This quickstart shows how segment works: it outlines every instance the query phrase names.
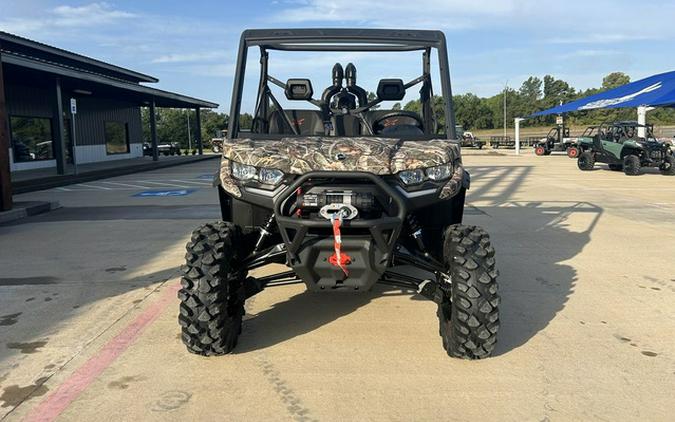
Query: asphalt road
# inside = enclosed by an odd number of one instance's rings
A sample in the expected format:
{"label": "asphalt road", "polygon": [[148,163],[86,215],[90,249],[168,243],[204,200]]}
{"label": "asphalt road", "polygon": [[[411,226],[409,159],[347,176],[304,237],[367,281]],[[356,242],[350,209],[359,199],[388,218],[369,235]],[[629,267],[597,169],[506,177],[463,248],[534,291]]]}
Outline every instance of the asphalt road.
{"label": "asphalt road", "polygon": [[[501,156],[473,153],[464,157],[473,177],[465,222],[484,226],[492,235],[501,276],[501,329],[495,357],[480,362],[449,359],[441,346],[434,304],[415,295],[384,287],[362,294],[308,294],[302,285],[275,286],[248,301],[243,333],[235,354],[212,359],[189,355],[180,342],[175,292],[185,244],[193,227],[219,217],[215,193],[208,180],[218,163],[211,161],[21,195],[17,200],[58,199],[64,208],[0,228],[0,420],[95,420],[99,421],[206,420],[519,420],[672,420],[675,405],[675,179],[652,174],[632,178],[605,169],[582,174],[567,157]],[[164,191],[163,196],[139,196],[139,192]],[[185,196],[170,196],[165,191],[186,192]]]}

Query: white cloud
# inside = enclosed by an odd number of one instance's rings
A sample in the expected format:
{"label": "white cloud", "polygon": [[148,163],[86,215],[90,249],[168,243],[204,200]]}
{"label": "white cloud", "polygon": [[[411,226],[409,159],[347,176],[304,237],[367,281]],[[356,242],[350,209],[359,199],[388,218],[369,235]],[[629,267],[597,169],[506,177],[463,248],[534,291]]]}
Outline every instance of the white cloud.
{"label": "white cloud", "polygon": [[85,5],[76,7],[64,5],[55,7],[39,17],[16,17],[0,20],[0,29],[7,32],[20,34],[42,32],[40,31],[50,32],[56,30],[73,29],[110,24],[137,17],[135,14],[115,9],[110,5],[106,3],[92,3]]}
{"label": "white cloud", "polygon": [[[278,3],[281,10],[268,18],[273,22],[283,22],[295,25],[344,25],[401,28],[439,29],[449,31],[472,31],[481,37],[480,31],[503,31],[518,42],[540,42],[556,44],[598,44],[673,38],[675,31],[671,18],[675,15],[675,3],[667,0],[657,0],[642,2],[637,6],[632,0],[577,0],[555,1],[527,0],[416,0],[412,2],[396,2],[389,0],[306,0],[297,4]],[[501,42],[498,36],[486,42]]]}
{"label": "white cloud", "polygon": [[292,23],[319,22],[344,23],[349,22],[384,27],[441,26],[445,28],[461,29],[475,26],[481,17],[490,16],[496,16],[513,13],[516,1],[512,0],[491,0],[483,1],[461,0],[416,0],[413,5],[409,2],[397,2],[386,0],[355,1],[347,0],[310,0],[297,4],[292,4],[270,18],[275,21]]}
{"label": "white cloud", "polygon": [[229,51],[202,51],[204,52],[186,53],[171,53],[160,56],[150,61],[153,63],[173,63],[196,62],[219,60],[232,57],[233,53]]}

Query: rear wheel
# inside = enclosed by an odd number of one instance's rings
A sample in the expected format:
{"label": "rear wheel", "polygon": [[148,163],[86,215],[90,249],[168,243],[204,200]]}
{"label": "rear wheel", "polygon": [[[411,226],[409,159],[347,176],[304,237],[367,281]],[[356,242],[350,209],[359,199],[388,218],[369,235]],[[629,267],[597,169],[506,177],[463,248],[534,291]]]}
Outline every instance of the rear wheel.
{"label": "rear wheel", "polygon": [[497,278],[498,272],[495,268],[495,252],[488,235],[482,228],[457,224],[447,227],[444,236],[444,261],[451,277],[450,292],[446,292],[443,302],[438,306],[438,314],[443,345],[449,356],[466,359],[480,359],[490,356],[495,346],[499,327],[499,315],[498,308],[499,302]]}
{"label": "rear wheel", "polygon": [[245,298],[243,290],[243,282],[247,271],[240,269],[238,261],[238,247],[241,243],[240,229],[232,223],[220,221],[203,225],[194,231],[187,245],[186,263],[182,268],[181,288],[178,294],[180,305],[179,323],[182,331],[182,340],[190,352],[206,356],[227,354],[233,350],[236,345],[241,329]]}
{"label": "rear wheel", "polygon": [[535,147],[535,154],[538,156],[542,156],[546,154],[546,149],[542,146],[539,146]]}
{"label": "rear wheel", "polygon": [[639,157],[633,154],[629,154],[624,157],[623,166],[623,170],[626,175],[635,176],[641,174],[640,170],[641,166]]}
{"label": "rear wheel", "polygon": [[591,152],[585,151],[580,154],[577,161],[578,167],[581,170],[586,171],[593,170],[595,163],[595,157]]}
{"label": "rear wheel", "polygon": [[669,155],[665,156],[664,160],[659,169],[660,169],[661,174],[670,176],[675,175],[675,159],[672,155]]}
{"label": "rear wheel", "polygon": [[579,155],[579,148],[577,147],[571,147],[567,148],[567,156],[570,158],[577,158]]}

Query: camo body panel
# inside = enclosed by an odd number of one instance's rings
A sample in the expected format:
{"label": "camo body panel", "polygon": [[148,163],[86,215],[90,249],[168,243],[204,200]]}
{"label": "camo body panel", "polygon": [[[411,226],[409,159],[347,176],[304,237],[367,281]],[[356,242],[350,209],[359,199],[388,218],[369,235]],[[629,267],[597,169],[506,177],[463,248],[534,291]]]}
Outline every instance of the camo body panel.
{"label": "camo body panel", "polygon": [[[221,184],[226,191],[238,197],[242,195],[235,180],[231,176],[230,161],[258,167],[277,169],[287,174],[301,175],[313,171],[364,171],[379,175],[395,174],[401,171],[431,167],[448,163],[455,163],[455,174],[441,192],[441,198],[451,196],[456,189],[453,182],[461,184],[463,172],[459,150],[456,142],[440,139],[421,141],[404,141],[399,139],[370,137],[294,137],[275,140],[255,140],[251,139],[229,140],[223,143],[223,157],[221,161],[220,178]],[[337,159],[339,153],[345,159]],[[458,173],[459,180],[455,181]]]}
{"label": "camo body panel", "polygon": [[[457,144],[447,140],[405,141],[387,138],[365,137],[333,138],[323,137],[303,137],[299,138],[283,138],[279,140],[260,140],[244,139],[223,143],[223,156],[230,160],[249,165],[277,169],[289,174],[302,174],[312,171],[366,171],[379,175],[394,174],[400,171],[434,166],[454,161],[459,156]],[[343,153],[344,159],[339,161],[336,156]]]}

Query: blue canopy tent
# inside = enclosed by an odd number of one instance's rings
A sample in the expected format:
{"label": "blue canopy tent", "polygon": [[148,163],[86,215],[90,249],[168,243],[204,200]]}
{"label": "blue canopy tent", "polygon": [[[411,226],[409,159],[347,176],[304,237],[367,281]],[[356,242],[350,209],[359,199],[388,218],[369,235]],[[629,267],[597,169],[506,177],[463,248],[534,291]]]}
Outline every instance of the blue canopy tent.
{"label": "blue canopy tent", "polygon": [[642,106],[653,107],[675,107],[675,70],[646,78],[612,89],[539,112],[527,117],[534,117],[553,114],[607,108],[630,108]]}

